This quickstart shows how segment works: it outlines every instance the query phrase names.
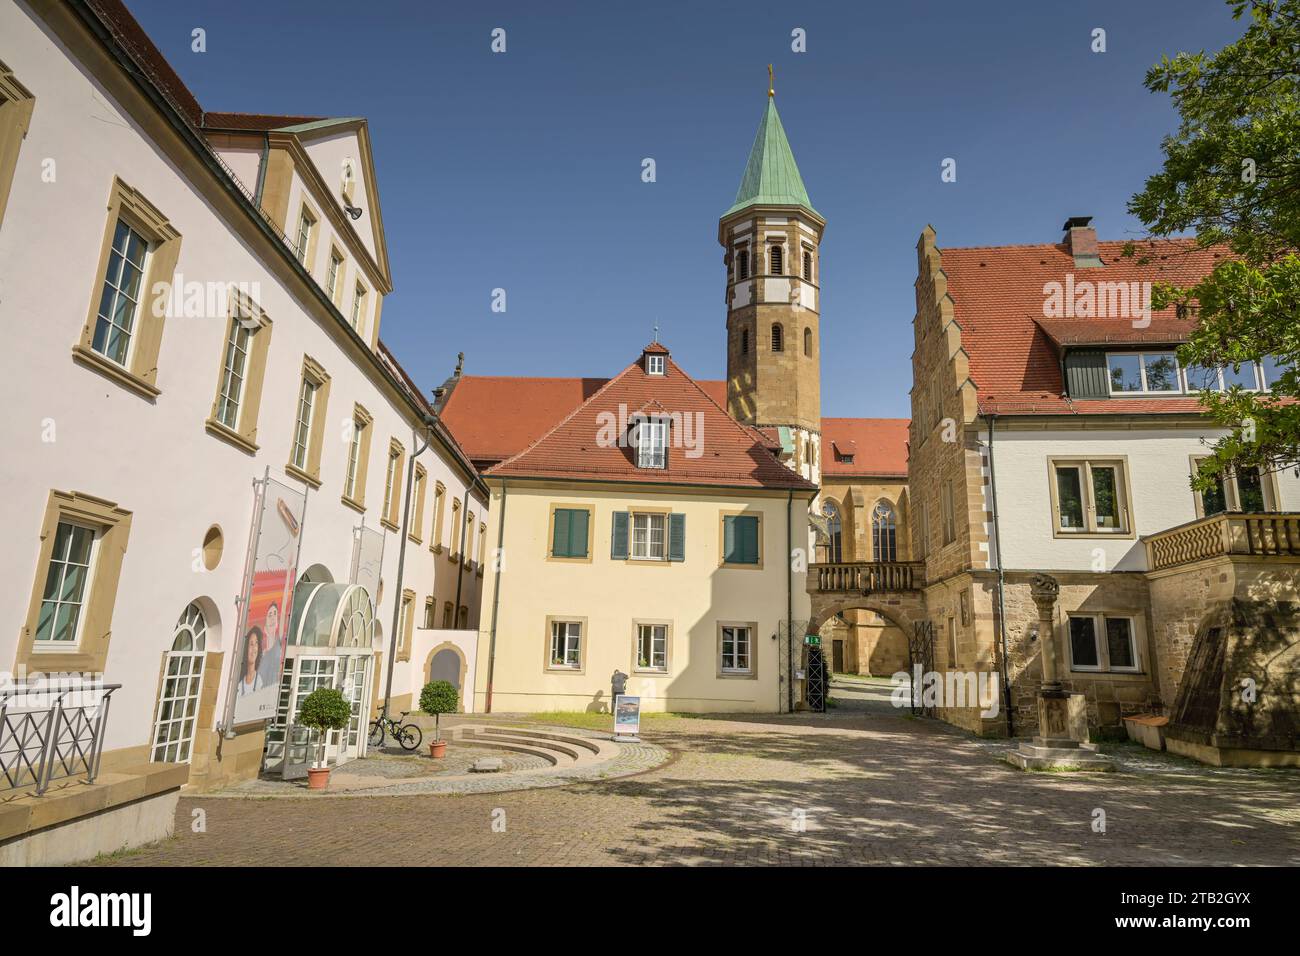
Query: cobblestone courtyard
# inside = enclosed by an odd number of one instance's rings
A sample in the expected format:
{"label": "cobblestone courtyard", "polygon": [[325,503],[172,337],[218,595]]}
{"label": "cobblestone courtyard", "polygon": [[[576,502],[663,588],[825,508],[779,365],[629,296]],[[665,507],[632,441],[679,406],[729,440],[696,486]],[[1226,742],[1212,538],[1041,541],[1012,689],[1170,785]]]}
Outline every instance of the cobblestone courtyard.
{"label": "cobblestone courtyard", "polygon": [[[699,718],[651,717],[643,723],[643,737],[674,752],[671,762],[637,776],[540,790],[482,794],[282,799],[182,797],[173,840],[103,860],[110,865],[292,865],[301,864],[455,865],[840,864],[1300,864],[1300,772],[1217,770],[1124,745],[1116,748],[1122,769],[1112,774],[1025,774],[997,760],[1006,743],[973,739],[937,723],[872,712],[839,710],[823,715]],[[194,810],[206,813],[206,833],[191,832]],[[1105,812],[1105,833],[1093,831],[1097,809]]]}

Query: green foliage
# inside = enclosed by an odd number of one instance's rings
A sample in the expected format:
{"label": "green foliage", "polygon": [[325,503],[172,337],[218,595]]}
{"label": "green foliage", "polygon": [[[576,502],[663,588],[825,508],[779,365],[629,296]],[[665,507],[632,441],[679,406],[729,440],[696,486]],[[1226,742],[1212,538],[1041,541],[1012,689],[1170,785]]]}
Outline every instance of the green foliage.
{"label": "green foliage", "polygon": [[[1180,115],[1178,130],[1163,140],[1164,166],[1128,204],[1155,237],[1194,231],[1198,247],[1222,246],[1230,253],[1204,279],[1189,287],[1159,285],[1153,291],[1153,310],[1173,306],[1195,324],[1178,355],[1183,365],[1232,366],[1273,356],[1289,370],[1265,392],[1201,392],[1212,420],[1230,431],[1214,448],[1192,483],[1202,491],[1213,483],[1213,475],[1235,468],[1254,466],[1271,469],[1300,465],[1300,408],[1280,400],[1300,396],[1295,367],[1300,350],[1300,182],[1300,0],[1228,0],[1233,17],[1249,21],[1244,36],[1216,53],[1180,53],[1153,66],[1144,81],[1150,91],[1169,94]],[[1125,255],[1140,255],[1139,247],[1129,246]]]}
{"label": "green foliage", "polygon": [[456,712],[459,701],[459,695],[454,685],[444,680],[439,680],[426,683],[422,689],[419,700],[420,708],[424,713],[433,715]]}
{"label": "green foliage", "polygon": [[351,718],[350,707],[341,691],[334,688],[323,687],[314,691],[303,700],[298,712],[298,722],[307,727],[323,733],[330,730],[340,730],[347,726]]}

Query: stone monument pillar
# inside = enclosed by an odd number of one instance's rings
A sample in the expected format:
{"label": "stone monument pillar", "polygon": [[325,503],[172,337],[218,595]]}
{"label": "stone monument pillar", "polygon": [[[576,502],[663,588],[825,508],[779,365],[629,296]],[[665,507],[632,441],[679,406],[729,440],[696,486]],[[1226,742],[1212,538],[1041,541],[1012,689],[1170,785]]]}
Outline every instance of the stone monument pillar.
{"label": "stone monument pillar", "polygon": [[1031,595],[1038,612],[1038,638],[1041,658],[1042,680],[1037,700],[1038,734],[1007,756],[1007,761],[1022,769],[1057,769],[1112,770],[1113,763],[1090,747],[1083,747],[1071,737],[1069,729],[1069,695],[1063,688],[1057,652],[1055,628],[1055,610],[1060,584],[1050,575],[1036,573],[1031,580]]}

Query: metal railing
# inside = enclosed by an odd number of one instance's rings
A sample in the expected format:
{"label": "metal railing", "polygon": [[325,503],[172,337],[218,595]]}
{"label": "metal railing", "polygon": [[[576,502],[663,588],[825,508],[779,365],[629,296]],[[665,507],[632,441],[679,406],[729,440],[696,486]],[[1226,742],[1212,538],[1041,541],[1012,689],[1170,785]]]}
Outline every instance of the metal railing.
{"label": "metal railing", "polygon": [[818,592],[852,591],[861,593],[872,592],[890,592],[918,590],[924,587],[924,562],[896,562],[845,562],[810,565],[810,581]]}
{"label": "metal railing", "polygon": [[1224,555],[1277,556],[1300,556],[1300,512],[1269,512],[1265,513],[1223,513],[1199,519],[1144,537],[1149,570],[1156,571]]}
{"label": "metal railing", "polygon": [[36,796],[44,795],[52,780],[83,775],[88,784],[98,775],[111,694],[122,685],[61,680],[46,680],[0,685],[0,791],[34,786]]}

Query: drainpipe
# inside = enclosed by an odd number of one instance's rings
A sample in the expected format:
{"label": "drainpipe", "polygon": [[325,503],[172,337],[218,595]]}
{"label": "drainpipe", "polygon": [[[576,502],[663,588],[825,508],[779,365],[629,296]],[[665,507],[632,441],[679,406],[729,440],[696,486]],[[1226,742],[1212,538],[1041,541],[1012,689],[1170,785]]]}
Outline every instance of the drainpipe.
{"label": "drainpipe", "polygon": [[[392,632],[390,636],[384,699],[381,714],[387,717],[389,709],[402,604],[402,587],[407,546],[411,503],[413,496],[412,488],[415,459],[430,447],[434,417],[426,414],[423,419],[426,429],[425,441],[420,445],[418,434],[414,428],[412,432],[413,452],[408,460],[403,517],[400,533]],[[413,605],[411,613],[416,613]]]}
{"label": "drainpipe", "polygon": [[501,504],[498,534],[498,546],[494,563],[494,587],[488,661],[488,670],[486,686],[485,713],[491,713],[492,706],[493,684],[498,611],[501,575],[504,563],[501,559],[506,509],[507,483],[503,480],[502,485]]}
{"label": "drainpipe", "polygon": [[457,582],[455,598],[455,625],[459,629],[463,574],[465,559],[465,552],[466,532],[468,524],[468,515],[469,487],[467,486],[464,495],[461,512],[462,516],[462,533],[457,563],[458,567]]}
{"label": "drainpipe", "polygon": [[792,513],[793,491],[789,491],[787,506],[787,545],[786,549],[787,573],[787,637],[790,645],[787,678],[787,690],[788,712],[793,712],[794,647],[792,597],[793,593],[792,540]]}
{"label": "drainpipe", "polygon": [[1000,545],[1001,544],[994,461],[995,414],[989,414],[985,416],[989,426],[988,450],[990,494],[994,536],[994,555],[997,566],[998,586],[998,615],[1001,650],[1002,678],[1008,733],[1009,738],[1014,736],[1014,713],[1012,705],[1012,691],[1009,679],[1009,667],[1007,653],[1007,641],[1005,615],[1005,576]]}

